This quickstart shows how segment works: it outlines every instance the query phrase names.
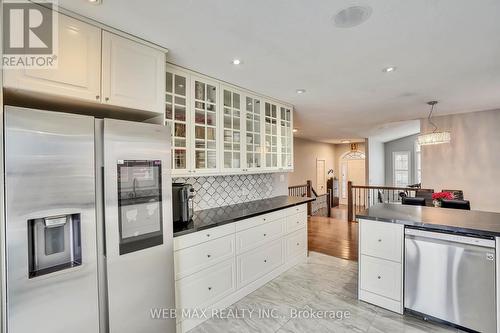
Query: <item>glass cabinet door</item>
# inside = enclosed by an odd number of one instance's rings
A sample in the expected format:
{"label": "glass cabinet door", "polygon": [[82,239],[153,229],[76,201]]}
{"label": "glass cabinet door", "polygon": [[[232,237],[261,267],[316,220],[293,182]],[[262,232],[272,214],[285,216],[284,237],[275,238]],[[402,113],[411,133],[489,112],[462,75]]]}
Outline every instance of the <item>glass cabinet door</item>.
{"label": "glass cabinet door", "polygon": [[250,168],[254,169],[262,167],[262,159],[261,136],[261,103],[259,99],[250,97],[246,97],[246,136],[246,168]]}
{"label": "glass cabinet door", "polygon": [[166,95],[165,118],[166,124],[171,126],[172,134],[172,140],[171,144],[172,150],[172,171],[184,172],[188,170],[189,166],[188,157],[188,133],[187,100],[188,102],[187,74],[167,69],[166,76]]}
{"label": "glass cabinet door", "polygon": [[217,157],[217,106],[218,100],[217,96],[218,90],[216,83],[210,83],[195,77],[193,84],[194,96],[193,122],[194,132],[194,169],[202,171],[207,170],[213,171],[218,168]]}
{"label": "glass cabinet door", "polygon": [[278,124],[277,126],[278,118],[278,108],[276,104],[265,102],[265,164],[266,168],[278,168]]}
{"label": "glass cabinet door", "polygon": [[223,89],[223,168],[227,170],[230,169],[238,169],[242,167],[241,121],[241,95],[228,89]]}
{"label": "glass cabinet door", "polygon": [[281,158],[280,165],[281,168],[289,169],[292,168],[292,145],[293,139],[292,134],[291,109],[284,107],[280,107],[280,118],[279,122],[280,134],[280,154]]}

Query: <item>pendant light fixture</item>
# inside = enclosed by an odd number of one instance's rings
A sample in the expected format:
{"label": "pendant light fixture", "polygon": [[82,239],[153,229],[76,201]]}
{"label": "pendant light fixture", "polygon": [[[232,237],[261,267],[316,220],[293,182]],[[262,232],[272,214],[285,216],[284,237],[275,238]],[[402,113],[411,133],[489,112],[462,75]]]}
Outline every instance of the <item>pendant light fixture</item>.
{"label": "pendant light fixture", "polygon": [[435,101],[429,101],[427,104],[431,106],[428,118],[428,122],[434,127],[433,131],[429,133],[425,133],[418,136],[417,141],[419,145],[431,145],[447,143],[451,142],[451,133],[448,131],[438,131],[438,128],[435,123],[433,123],[431,118],[433,113],[434,107],[439,102]]}

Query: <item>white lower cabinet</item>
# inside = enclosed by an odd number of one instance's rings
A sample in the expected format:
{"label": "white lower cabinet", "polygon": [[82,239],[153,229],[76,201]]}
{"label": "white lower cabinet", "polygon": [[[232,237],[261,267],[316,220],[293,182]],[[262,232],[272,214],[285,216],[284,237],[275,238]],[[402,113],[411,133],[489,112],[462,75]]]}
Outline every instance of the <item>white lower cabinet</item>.
{"label": "white lower cabinet", "polygon": [[229,235],[224,237],[216,239],[212,241],[203,243],[195,246],[180,250],[175,252],[175,269],[176,279],[178,279],[229,258],[233,258],[235,253],[234,240],[234,235]]}
{"label": "white lower cabinet", "polygon": [[359,264],[358,298],[362,300],[398,313],[403,313],[403,251],[404,229],[403,225],[367,220],[359,220]]}
{"label": "white lower cabinet", "polygon": [[285,251],[286,259],[289,260],[308,252],[307,251],[307,233],[305,229],[300,229],[287,236],[286,241],[285,247]]}
{"label": "white lower cabinet", "polygon": [[[307,256],[307,225],[306,204],[304,204],[229,224],[174,238],[174,250],[176,285],[176,307],[180,312],[184,309],[192,309],[207,310],[207,316],[211,315],[211,309],[224,309],[297,264],[305,260]],[[185,318],[177,317],[178,332],[185,332],[202,323],[206,318]]]}
{"label": "white lower cabinet", "polygon": [[281,219],[258,226],[245,230],[236,234],[236,250],[237,254],[239,254],[256,247],[258,247],[271,240],[279,238],[284,234],[285,230],[285,218]]}
{"label": "white lower cabinet", "polygon": [[283,264],[284,259],[283,250],[283,241],[280,239],[267,245],[246,253],[237,257],[237,280],[238,289],[254,281]]}
{"label": "white lower cabinet", "polygon": [[180,280],[176,284],[176,307],[182,309],[200,309],[213,303],[236,290],[236,280],[234,258],[231,258],[190,276]]}

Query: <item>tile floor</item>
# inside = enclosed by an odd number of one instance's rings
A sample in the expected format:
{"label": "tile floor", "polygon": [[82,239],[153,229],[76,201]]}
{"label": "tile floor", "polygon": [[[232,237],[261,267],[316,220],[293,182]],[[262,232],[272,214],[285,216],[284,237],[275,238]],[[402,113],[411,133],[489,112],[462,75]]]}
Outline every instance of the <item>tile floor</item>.
{"label": "tile floor", "polygon": [[[342,259],[314,252],[310,252],[307,262],[296,266],[239,301],[227,309],[226,316],[239,315],[241,318],[212,318],[190,331],[190,333],[253,332],[360,332],[370,332],[374,333],[389,332],[457,332],[456,329],[436,325],[411,316],[402,316],[357,300],[357,262]],[[318,310],[329,311],[341,311],[334,313],[328,313],[340,318],[347,312],[349,316],[341,319],[304,318],[307,314]],[[258,316],[258,310],[265,310],[269,315],[264,318]],[[301,310],[302,318],[295,316]]]}

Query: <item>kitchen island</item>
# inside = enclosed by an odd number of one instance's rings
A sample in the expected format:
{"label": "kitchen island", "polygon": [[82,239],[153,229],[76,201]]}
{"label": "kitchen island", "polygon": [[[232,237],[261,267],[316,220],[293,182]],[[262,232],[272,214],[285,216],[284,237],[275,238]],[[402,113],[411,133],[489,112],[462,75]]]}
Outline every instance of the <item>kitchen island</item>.
{"label": "kitchen island", "polygon": [[359,225],[358,299],[365,301],[401,314],[412,313],[424,318],[435,319],[463,329],[471,329],[476,331],[498,333],[499,312],[497,308],[500,298],[498,293],[500,265],[499,243],[500,239],[500,213],[472,211],[394,204],[377,204],[355,215]]}

